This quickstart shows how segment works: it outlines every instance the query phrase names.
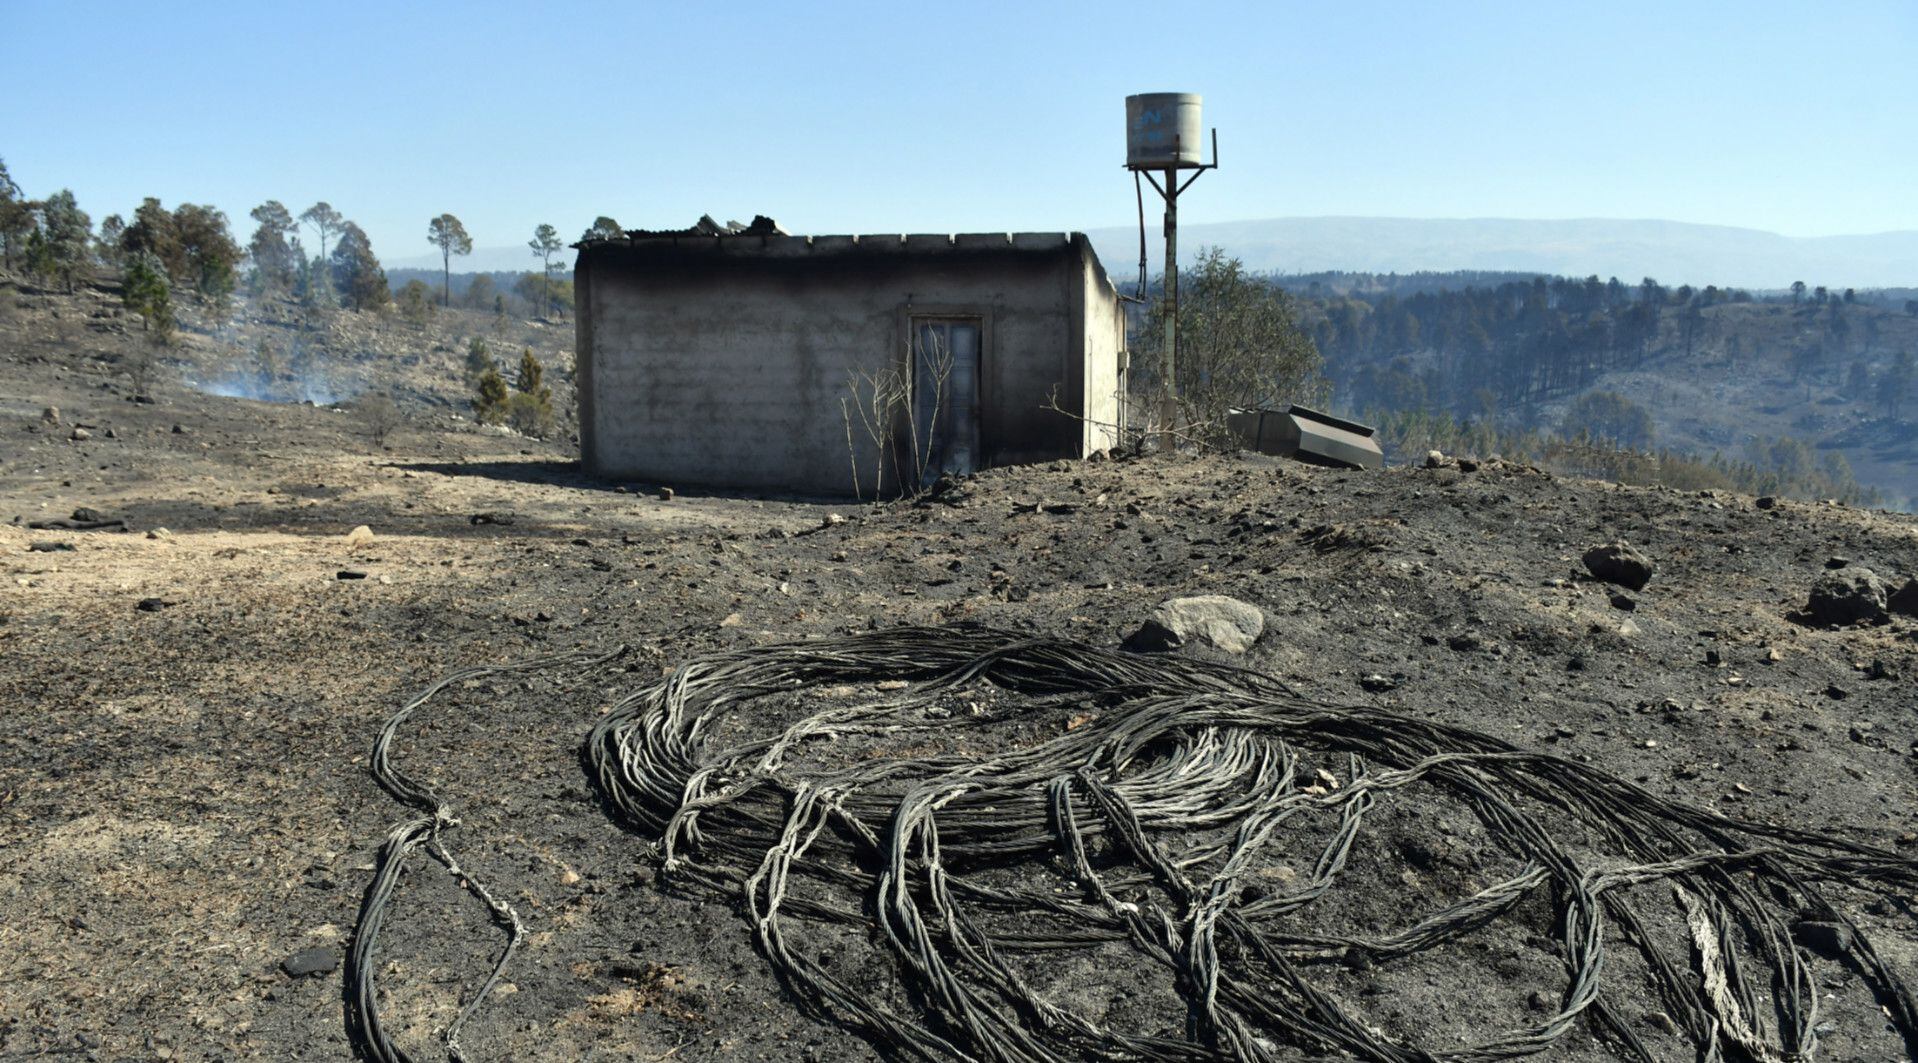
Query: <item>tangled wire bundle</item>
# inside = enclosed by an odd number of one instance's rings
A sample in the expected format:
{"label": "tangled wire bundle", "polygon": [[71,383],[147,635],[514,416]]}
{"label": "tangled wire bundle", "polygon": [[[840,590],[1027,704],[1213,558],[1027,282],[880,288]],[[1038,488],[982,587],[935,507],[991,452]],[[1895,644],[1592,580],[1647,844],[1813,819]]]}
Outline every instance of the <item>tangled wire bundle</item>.
{"label": "tangled wire bundle", "polygon": [[[976,627],[912,629],[730,652],[697,660],[621,700],[590,734],[587,751],[601,795],[631,825],[659,843],[668,873],[742,902],[758,947],[799,1001],[899,1054],[930,1059],[1195,1061],[1296,1059],[1301,1051],[1391,1061],[1508,1059],[1542,1052],[1581,1024],[1628,1058],[1657,1059],[1622,1011],[1619,997],[1650,993],[1699,1060],[1811,1058],[1818,1042],[1814,960],[1793,941],[1795,923],[1843,928],[1843,962],[1867,981],[1909,1052],[1918,1044],[1918,1012],[1907,989],[1824,891],[1853,889],[1889,895],[1918,887],[1918,862],[1831,834],[1737,820],[1660,798],[1599,770],[1463,729],[1369,707],[1318,703],[1261,674],[1171,657],[1132,655]],[[1423,1047],[1393,1039],[1332,986],[1331,975],[1415,962],[1529,911],[1539,915],[1561,970],[1537,1019],[1463,1047]],[[1355,846],[1381,802],[1414,798],[1468,809],[1509,870],[1390,929],[1339,930],[1322,912],[1356,865]],[[373,991],[373,951],[399,866],[412,848],[437,846],[450,816],[429,791],[392,770],[385,753],[404,717],[445,685],[479,672],[451,676],[402,709],[375,744],[374,770],[391,792],[427,813],[391,834],[355,940],[350,974],[360,1040],[376,1060],[402,1059],[380,1029]],[[1122,1022],[1075,1005],[1040,965],[1069,953],[1124,960],[1182,1013],[1171,1023]],[[891,956],[889,986],[878,990],[824,958],[852,941]],[[1302,871],[1273,876],[1275,854],[1306,839],[1317,852]],[[447,1035],[456,1059],[458,1028],[485,997],[482,986]],[[515,937],[518,916],[475,886]],[[898,688],[863,698],[846,683]]]}

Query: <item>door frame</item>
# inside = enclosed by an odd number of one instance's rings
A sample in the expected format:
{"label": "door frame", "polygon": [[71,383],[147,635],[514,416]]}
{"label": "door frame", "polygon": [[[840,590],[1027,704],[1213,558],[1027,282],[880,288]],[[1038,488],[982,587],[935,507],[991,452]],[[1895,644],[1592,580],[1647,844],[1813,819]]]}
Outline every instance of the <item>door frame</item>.
{"label": "door frame", "polygon": [[[897,307],[895,337],[896,365],[900,365],[909,384],[909,403],[917,401],[918,376],[915,352],[917,320],[974,321],[979,327],[979,349],[975,383],[976,399],[979,409],[977,429],[979,438],[974,467],[979,470],[992,466],[993,410],[995,387],[996,334],[993,309],[988,305],[973,303],[919,303],[907,301]],[[900,427],[900,431],[910,431],[910,419]]]}

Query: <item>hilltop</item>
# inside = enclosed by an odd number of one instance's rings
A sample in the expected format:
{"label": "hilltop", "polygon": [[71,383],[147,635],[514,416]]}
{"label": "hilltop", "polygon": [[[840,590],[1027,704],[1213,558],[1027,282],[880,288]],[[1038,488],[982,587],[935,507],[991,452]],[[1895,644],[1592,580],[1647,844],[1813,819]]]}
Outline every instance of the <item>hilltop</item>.
{"label": "hilltop", "polygon": [[[451,334],[383,352],[422,374],[405,423],[378,444],[341,410],[231,397],[184,385],[220,349],[212,333],[188,332],[179,361],[136,401],[118,364],[140,341],[105,300],[9,290],[0,317],[0,657],[0,903],[9,914],[0,961],[0,1054],[349,1060],[340,966],[383,837],[406,813],[366,772],[367,751],[388,714],[427,683],[460,669],[573,650],[624,654],[599,664],[469,678],[402,727],[397,762],[432,779],[459,809],[459,859],[520,911],[531,935],[463,1040],[473,1058],[873,1059],[873,1046],[797,1006],[757,953],[741,906],[676,879],[646,840],[608,817],[579,761],[585,733],[620,697],[701,653],[893,627],[967,622],[1115,648],[1167,597],[1227,594],[1258,610],[1265,633],[1239,658],[1314,698],[1468,728],[1604,770],[1659,797],[1918,855],[1918,723],[1908,695],[1918,668],[1918,619],[1834,626],[1800,616],[1815,583],[1868,568],[1895,588],[1918,574],[1918,521],[1840,505],[1594,483],[1480,455],[1364,474],[1250,457],[1160,457],[996,470],[952,484],[931,499],[859,507],[583,480],[567,444],[475,427],[427,377],[457,371]],[[1533,1022],[1563,986],[1549,904],[1524,906],[1455,949],[1404,962],[1313,965],[1318,985],[1386,1036],[1444,1049],[1495,1026]],[[1385,800],[1312,925],[1387,926],[1512,872],[1464,808]],[[484,973],[503,938],[454,880],[424,861],[402,879],[380,969],[393,1036],[420,1059]],[[1049,995],[1093,1019],[1178,1039],[1186,1021],[1151,971],[1072,951],[1029,957]],[[1908,1052],[1848,965],[1814,956],[1823,1059],[1890,1059]],[[1837,910],[1908,985],[1918,978],[1913,902],[1838,890]],[[1658,1059],[1689,1055],[1667,1003],[1631,991],[1639,962],[1622,942],[1606,974],[1610,1007]],[[897,985],[872,939],[801,941],[807,956],[878,1000]],[[1091,708],[1058,704],[1027,720],[984,693],[940,726],[960,746],[973,719],[1064,734]],[[1588,548],[1623,538],[1648,555],[1656,572],[1640,591],[1595,581],[1578,559]],[[1614,1059],[1616,1044],[1581,1022],[1548,1059]],[[400,324],[347,323],[328,350],[401,342]],[[1308,870],[1324,833],[1299,829],[1301,851],[1260,871],[1275,883]],[[850,730],[830,746],[855,759],[888,748]],[[86,510],[124,526],[33,528]],[[249,338],[288,326],[251,319],[230,326]],[[1684,963],[1683,924],[1658,924],[1675,953]],[[816,695],[864,699],[869,686]]]}
{"label": "hilltop", "polygon": [[[1671,283],[1716,284],[1779,291],[1798,281],[1842,287],[1909,287],[1918,284],[1918,232],[1794,238],[1760,230],[1659,220],[1591,219],[1438,219],[1343,217],[1295,217],[1181,224],[1181,247],[1219,246],[1260,272],[1293,273],[1332,270],[1378,273],[1463,270],[1510,271],[1577,276],[1617,276],[1632,284],[1649,275]],[[1130,277],[1136,270],[1138,231],[1135,226],[1094,229],[1088,233],[1113,275]],[[1147,217],[1148,228],[1156,231],[1156,216]]]}

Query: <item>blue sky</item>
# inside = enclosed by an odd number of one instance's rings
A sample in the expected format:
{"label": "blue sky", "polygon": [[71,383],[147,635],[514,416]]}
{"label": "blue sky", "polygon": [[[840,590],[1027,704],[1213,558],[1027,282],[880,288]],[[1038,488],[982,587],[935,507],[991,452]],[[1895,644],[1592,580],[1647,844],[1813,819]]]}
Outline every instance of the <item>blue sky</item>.
{"label": "blue sky", "polygon": [[1918,229],[1918,10],[1913,0],[1842,3],[1279,3],[1218,4],[604,3],[107,3],[0,0],[0,155],[30,196],[70,186],[96,221],[151,196],[216,204],[248,231],[247,210],[272,197],[297,211],[323,198],[363,225],[384,259],[428,254],[427,219],[451,210],[482,247],[521,244],[542,221],[571,238],[602,212],[629,226],[681,226],[706,211],[723,220],[767,212],[798,233],[1088,228],[1131,223],[1135,204],[1123,163],[1123,96],[1140,91],[1203,92],[1225,162],[1181,203],[1189,222],[1301,215],[1658,218],[1746,226],[1802,236]]}

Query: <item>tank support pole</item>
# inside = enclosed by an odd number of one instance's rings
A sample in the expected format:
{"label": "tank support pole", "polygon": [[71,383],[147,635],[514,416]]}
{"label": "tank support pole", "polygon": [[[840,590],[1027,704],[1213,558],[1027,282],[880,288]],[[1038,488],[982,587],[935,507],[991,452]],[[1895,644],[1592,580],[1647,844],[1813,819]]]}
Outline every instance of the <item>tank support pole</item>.
{"label": "tank support pole", "polygon": [[1164,278],[1166,306],[1160,373],[1161,377],[1160,446],[1163,451],[1171,451],[1177,443],[1179,409],[1176,384],[1178,324],[1177,200],[1179,189],[1177,169],[1167,169],[1165,173],[1164,197],[1165,201],[1164,233],[1166,245]]}
{"label": "tank support pole", "polygon": [[[1159,379],[1157,444],[1167,452],[1175,447],[1182,429],[1176,383],[1178,335],[1177,197],[1205,171],[1217,167],[1217,135],[1213,130],[1213,162],[1189,167],[1194,172],[1181,183],[1177,165],[1165,168],[1163,187],[1152,170],[1132,167],[1136,180],[1141,173],[1165,201],[1164,232],[1166,244],[1164,278],[1164,333],[1158,368]],[[1141,302],[1144,296],[1144,234],[1141,202]],[[1173,159],[1181,158],[1180,138],[1175,134],[1173,140]]]}

